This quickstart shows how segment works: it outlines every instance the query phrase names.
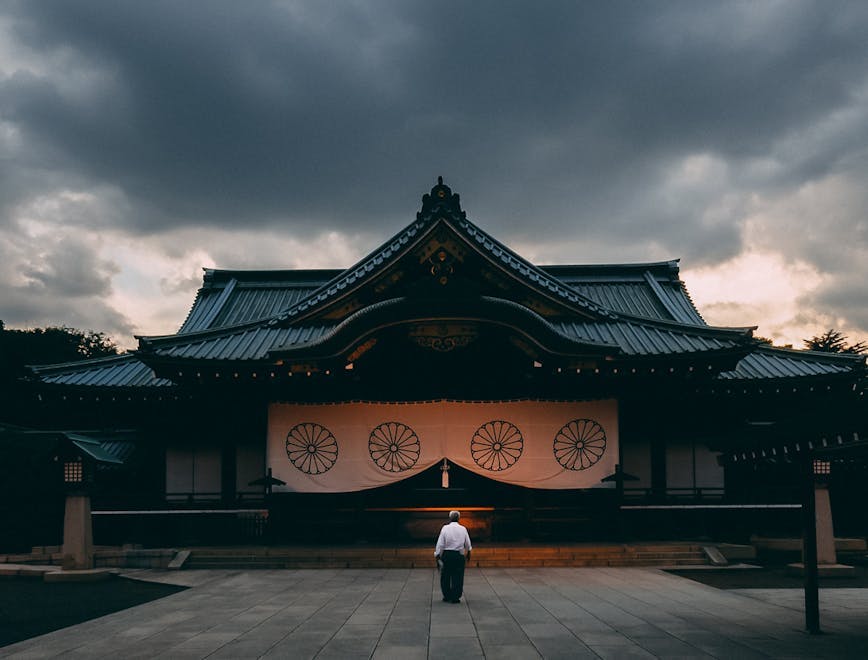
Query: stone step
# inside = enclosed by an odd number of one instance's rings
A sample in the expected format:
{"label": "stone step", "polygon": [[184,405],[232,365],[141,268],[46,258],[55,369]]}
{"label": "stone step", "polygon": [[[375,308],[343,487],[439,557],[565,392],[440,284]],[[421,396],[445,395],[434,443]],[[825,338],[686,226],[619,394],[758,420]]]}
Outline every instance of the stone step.
{"label": "stone step", "polygon": [[[433,566],[432,550],[427,547],[395,548],[379,547],[271,547],[237,548],[210,548],[192,549],[184,568],[206,568],[237,569],[266,568],[408,568]],[[709,562],[699,546],[689,544],[655,545],[509,546],[475,548],[470,561],[471,566],[486,567],[593,566],[644,566],[705,565]]]}
{"label": "stone step", "polygon": [[[558,563],[570,565],[643,565],[672,564],[687,562],[704,564],[708,562],[707,558],[701,554],[675,553],[671,555],[638,556],[624,555],[546,556],[524,555],[494,557],[474,554],[471,560],[489,565],[541,565],[549,563]],[[184,567],[198,567],[206,564],[213,565],[227,562],[254,565],[285,565],[291,563],[318,564],[330,563],[359,565],[363,563],[369,564],[410,566],[415,565],[425,565],[433,562],[433,556],[427,554],[414,557],[326,556],[245,557],[228,555],[222,556],[199,557],[193,554]]]}
{"label": "stone step", "polygon": [[[416,562],[404,560],[381,561],[361,560],[329,560],[307,561],[300,560],[245,562],[228,559],[223,560],[192,562],[185,569],[257,570],[264,569],[322,569],[331,568],[335,569],[352,568],[358,569],[381,568],[433,568],[433,562]],[[548,559],[546,560],[524,560],[516,562],[497,560],[472,560],[470,566],[482,568],[522,568],[545,567],[650,567],[673,566],[706,566],[708,561],[701,559],[654,560],[644,561],[618,560],[586,560]]]}
{"label": "stone step", "polygon": [[[220,556],[279,557],[304,556],[357,557],[361,556],[378,557],[403,557],[424,556],[432,554],[432,548],[426,547],[399,548],[379,547],[287,547],[216,547],[196,548],[192,550],[198,556]],[[571,546],[567,545],[555,546],[477,546],[474,550],[474,554],[489,556],[513,555],[558,556],[566,555],[573,556],[626,555],[639,556],[670,555],[674,553],[703,553],[700,545],[677,545],[667,546]]]}

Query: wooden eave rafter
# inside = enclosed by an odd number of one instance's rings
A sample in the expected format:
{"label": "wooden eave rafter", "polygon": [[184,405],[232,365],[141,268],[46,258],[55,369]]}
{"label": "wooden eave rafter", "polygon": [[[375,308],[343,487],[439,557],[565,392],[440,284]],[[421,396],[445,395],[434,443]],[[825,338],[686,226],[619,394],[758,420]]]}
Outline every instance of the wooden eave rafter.
{"label": "wooden eave rafter", "polygon": [[50,383],[41,385],[36,395],[39,401],[58,401],[73,404],[86,402],[91,403],[101,403],[113,405],[126,402],[149,402],[161,404],[183,400],[191,399],[192,395],[180,392],[178,384],[159,387],[113,386],[75,385]]}
{"label": "wooden eave rafter", "polygon": [[835,392],[842,393],[851,393],[854,397],[863,396],[860,385],[862,376],[853,372],[831,374],[822,374],[773,378],[760,378],[737,380],[725,380],[715,379],[704,383],[695,389],[695,394],[713,397],[776,397],[800,394],[813,395],[821,395]]}
{"label": "wooden eave rafter", "polygon": [[775,441],[752,446],[743,446],[724,450],[721,456],[721,463],[725,465],[771,463],[790,463],[809,458],[825,460],[850,460],[855,459],[868,460],[868,437],[864,432],[853,431],[844,433],[826,434],[818,433],[806,438],[804,434],[798,439],[787,439],[779,438]]}

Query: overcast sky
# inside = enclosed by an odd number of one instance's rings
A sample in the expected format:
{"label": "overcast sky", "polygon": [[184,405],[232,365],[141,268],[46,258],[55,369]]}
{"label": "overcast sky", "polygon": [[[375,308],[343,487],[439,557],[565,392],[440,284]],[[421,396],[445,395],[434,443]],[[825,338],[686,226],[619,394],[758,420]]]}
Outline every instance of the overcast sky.
{"label": "overcast sky", "polygon": [[759,326],[758,333],[800,347],[802,338],[836,327],[855,340],[868,338],[868,7],[866,2],[463,2],[350,2],[0,1],[0,318],[13,328],[63,324],[106,332],[127,348],[135,345],[132,335],[175,332],[191,305],[204,267],[240,268],[346,267],[414,219],[423,195],[442,174],[474,222],[537,264],[681,259],[683,278],[705,318],[714,325]]}

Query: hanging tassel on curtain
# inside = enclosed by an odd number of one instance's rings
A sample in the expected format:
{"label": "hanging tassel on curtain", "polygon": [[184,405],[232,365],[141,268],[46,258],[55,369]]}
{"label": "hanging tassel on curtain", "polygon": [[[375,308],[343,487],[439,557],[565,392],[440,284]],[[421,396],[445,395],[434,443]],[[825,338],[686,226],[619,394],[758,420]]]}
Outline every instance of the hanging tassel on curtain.
{"label": "hanging tassel on curtain", "polygon": [[441,481],[441,485],[443,489],[449,488],[449,471],[450,467],[446,458],[444,458],[443,463],[440,468],[442,473]]}

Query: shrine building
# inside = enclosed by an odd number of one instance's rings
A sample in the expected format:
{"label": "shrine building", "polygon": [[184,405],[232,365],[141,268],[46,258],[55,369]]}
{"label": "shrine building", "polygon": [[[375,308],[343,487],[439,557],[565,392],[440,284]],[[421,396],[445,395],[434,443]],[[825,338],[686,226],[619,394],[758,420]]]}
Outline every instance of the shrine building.
{"label": "shrine building", "polygon": [[[25,422],[40,429],[84,433],[109,460],[95,473],[93,501],[96,542],[231,541],[246,534],[291,542],[301,520],[309,537],[330,541],[430,539],[433,520],[440,524],[448,508],[459,508],[479,539],[572,539],[749,534],[791,524],[786,506],[797,501],[792,457],[811,449],[847,445],[863,417],[864,358],[776,348],[755,338],[751,327],[712,327],[703,320],[680,278],[678,262],[541,266],[530,263],[469,220],[453,191],[439,180],[410,224],[346,270],[207,270],[192,307],[175,335],[140,337],[138,350],[115,357],[33,368]],[[866,495],[864,473],[849,476],[845,464],[831,493],[842,528],[865,525],[847,502]]]}

